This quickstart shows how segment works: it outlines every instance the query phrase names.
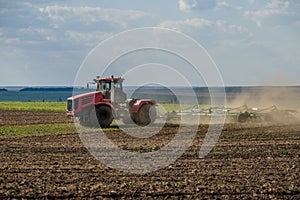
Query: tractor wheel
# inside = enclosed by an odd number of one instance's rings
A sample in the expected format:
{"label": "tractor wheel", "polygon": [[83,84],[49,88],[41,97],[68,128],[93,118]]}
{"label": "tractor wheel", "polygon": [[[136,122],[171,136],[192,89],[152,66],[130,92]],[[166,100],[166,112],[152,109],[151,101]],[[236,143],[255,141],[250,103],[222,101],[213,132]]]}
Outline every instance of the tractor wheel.
{"label": "tractor wheel", "polygon": [[148,104],[144,104],[144,106],[143,104],[136,115],[135,114],[134,121],[135,121],[137,125],[142,126],[146,126],[150,124],[154,123],[155,119],[156,119],[157,113],[154,105]]}
{"label": "tractor wheel", "polygon": [[248,120],[249,116],[249,115],[245,113],[242,113],[238,115],[238,122],[243,123],[244,123]]}
{"label": "tractor wheel", "polygon": [[96,119],[99,126],[100,124],[100,127],[104,128],[109,127],[113,120],[113,116],[111,108],[107,106],[99,106],[101,107],[96,107],[96,115],[97,119]]}

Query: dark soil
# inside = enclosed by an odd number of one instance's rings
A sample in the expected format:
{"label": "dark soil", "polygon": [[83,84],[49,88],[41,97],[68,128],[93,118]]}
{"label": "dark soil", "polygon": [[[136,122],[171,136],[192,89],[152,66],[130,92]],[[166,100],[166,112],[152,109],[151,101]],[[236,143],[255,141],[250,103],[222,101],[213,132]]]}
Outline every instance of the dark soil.
{"label": "dark soil", "polygon": [[68,123],[72,122],[72,120],[69,116],[68,118],[65,113],[57,112],[46,112],[34,111],[4,110],[0,110],[0,126],[15,125],[28,125],[39,124],[60,123]]}
{"label": "dark soil", "polygon": [[[300,125],[258,124],[226,124],[216,147],[204,158],[200,159],[197,154],[207,129],[207,125],[199,126],[197,135],[191,148],[175,162],[163,169],[145,174],[136,174],[121,172],[107,167],[95,159],[82,144],[77,133],[62,135],[51,135],[47,136],[8,138],[0,140],[0,198],[73,198],[77,199],[88,198],[92,199],[99,198],[158,199],[300,199]],[[153,146],[161,147],[173,137],[178,127],[167,126],[162,129],[159,134],[148,139],[135,139],[125,134],[120,130],[105,132],[113,142],[125,150],[144,152],[153,150]],[[8,116],[1,114],[0,118],[1,124],[19,125],[43,123],[66,122],[62,114],[49,113],[23,112],[26,116],[24,121],[20,112],[7,112]],[[38,121],[42,115],[43,119]]]}

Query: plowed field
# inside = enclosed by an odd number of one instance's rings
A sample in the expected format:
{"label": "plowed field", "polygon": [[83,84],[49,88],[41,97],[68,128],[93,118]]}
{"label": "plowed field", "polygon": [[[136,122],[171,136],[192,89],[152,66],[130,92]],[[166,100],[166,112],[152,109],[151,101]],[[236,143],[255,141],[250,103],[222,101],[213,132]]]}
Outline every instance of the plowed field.
{"label": "plowed field", "polygon": [[[160,170],[144,174],[135,174],[118,171],[110,168],[102,164],[91,155],[83,145],[77,133],[36,136],[12,137],[0,139],[0,198],[12,198],[16,199],[25,198],[70,198],[79,199],[88,198],[93,199],[97,198],[160,199],[278,199],[300,199],[300,124],[264,124],[254,123],[252,124],[226,124],[216,146],[205,158],[198,158],[198,151],[207,130],[208,125],[200,125],[195,139],[189,150],[176,161],[167,167]],[[135,139],[118,129],[114,129],[105,131],[108,137],[117,145],[129,151],[147,152],[163,146],[173,137],[177,130],[178,126],[165,126],[158,134],[148,139]],[[34,112],[28,111],[1,111],[0,118],[0,125],[22,125],[64,123],[71,121],[61,113]]]}

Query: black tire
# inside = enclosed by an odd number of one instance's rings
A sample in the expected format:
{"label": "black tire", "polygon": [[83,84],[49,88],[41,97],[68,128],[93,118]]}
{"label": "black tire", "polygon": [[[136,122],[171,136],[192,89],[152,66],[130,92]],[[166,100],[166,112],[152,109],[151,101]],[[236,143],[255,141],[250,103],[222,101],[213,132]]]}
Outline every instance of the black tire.
{"label": "black tire", "polygon": [[244,123],[248,120],[249,116],[249,115],[245,113],[242,113],[238,115],[238,122],[243,123]]}
{"label": "black tire", "polygon": [[137,125],[142,126],[146,126],[150,124],[153,124],[157,116],[157,114],[155,106],[150,104],[146,104],[142,105],[138,112],[134,117],[134,120]]}
{"label": "black tire", "polygon": [[113,116],[111,108],[107,106],[98,106],[100,107],[91,108],[84,111],[83,112],[79,117],[79,121],[82,126],[93,127],[103,127],[101,128],[109,127],[113,120]]}
{"label": "black tire", "polygon": [[100,106],[95,108],[96,112],[97,121],[100,126],[100,127],[104,128],[109,127],[113,120],[113,114],[111,108],[107,106]]}

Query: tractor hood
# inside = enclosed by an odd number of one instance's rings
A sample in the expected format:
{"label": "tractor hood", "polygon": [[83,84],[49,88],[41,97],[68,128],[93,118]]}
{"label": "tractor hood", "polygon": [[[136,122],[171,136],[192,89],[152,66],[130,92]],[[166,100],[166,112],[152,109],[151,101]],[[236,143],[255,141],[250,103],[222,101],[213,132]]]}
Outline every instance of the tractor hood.
{"label": "tractor hood", "polygon": [[101,94],[102,96],[102,92],[98,91],[93,91],[95,92],[91,92],[77,95],[67,98],[67,100],[73,100],[78,99],[89,96],[97,96],[97,94]]}
{"label": "tractor hood", "polygon": [[95,105],[96,102],[100,102],[103,98],[103,96],[102,92],[98,91],[94,91],[96,92],[91,92],[77,95],[70,97],[67,100],[67,114],[69,115],[73,115],[82,111],[83,109],[93,105]]}

